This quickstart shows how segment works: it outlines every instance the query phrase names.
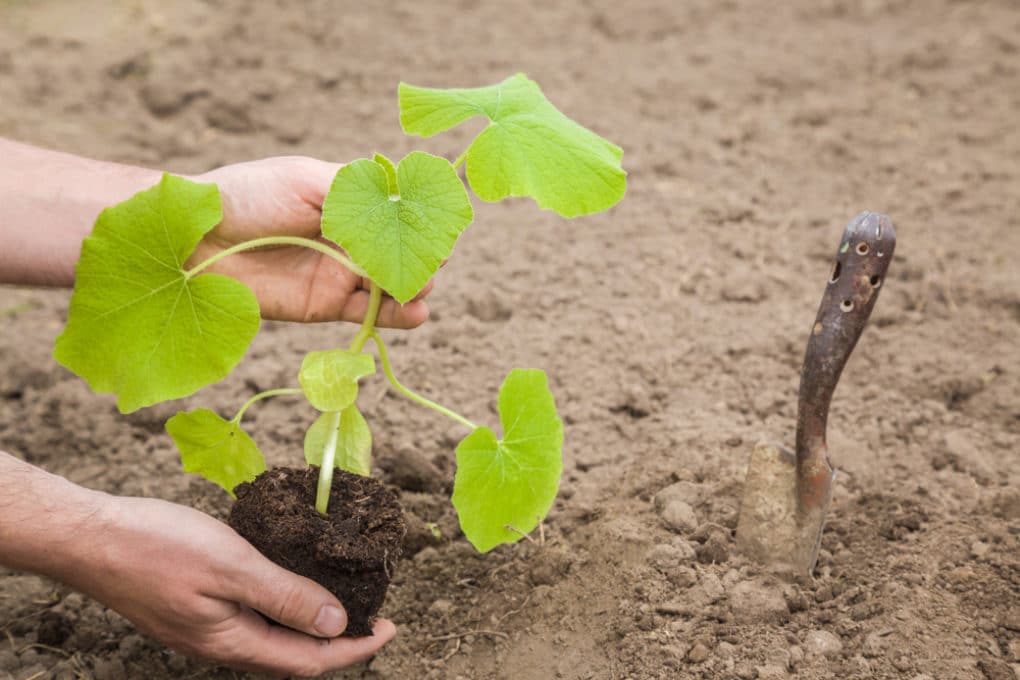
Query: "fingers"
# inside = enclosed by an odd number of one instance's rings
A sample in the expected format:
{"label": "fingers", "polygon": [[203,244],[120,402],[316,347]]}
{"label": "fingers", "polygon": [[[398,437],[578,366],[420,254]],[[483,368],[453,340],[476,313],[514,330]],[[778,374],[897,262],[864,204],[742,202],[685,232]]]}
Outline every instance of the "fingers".
{"label": "fingers", "polygon": [[310,635],[325,638],[335,637],[344,631],[347,624],[347,616],[340,602],[328,590],[311,580],[284,569],[267,559],[252,548],[243,558],[235,561],[231,574],[227,574],[218,592],[211,595],[232,600],[257,610],[276,622]]}
{"label": "fingers", "polygon": [[372,637],[323,639],[310,637],[299,632],[268,623],[249,610],[240,615],[230,658],[224,661],[241,668],[271,673],[283,676],[288,675],[311,677],[367,660],[378,652],[380,648],[395,637],[396,629],[391,621],[380,619],[375,623]]}
{"label": "fingers", "polygon": [[[402,305],[392,298],[384,297],[382,301],[376,323],[378,327],[405,329],[414,328],[422,324],[428,319],[429,313],[427,303],[418,298]],[[353,322],[362,322],[368,305],[369,295],[367,291],[359,291],[352,294],[341,312],[341,320]]]}

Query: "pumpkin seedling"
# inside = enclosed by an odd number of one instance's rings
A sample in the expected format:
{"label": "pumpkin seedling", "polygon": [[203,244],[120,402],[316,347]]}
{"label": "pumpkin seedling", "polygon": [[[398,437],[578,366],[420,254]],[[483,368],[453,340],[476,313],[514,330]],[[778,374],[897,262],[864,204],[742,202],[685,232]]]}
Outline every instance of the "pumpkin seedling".
{"label": "pumpkin seedling", "polygon": [[[384,290],[402,304],[414,298],[435,274],[474,215],[458,166],[465,164],[469,187],[485,202],[523,195],[567,218],[608,209],[623,197],[626,186],[621,149],[566,117],[547,100],[536,83],[519,73],[490,87],[445,90],[399,85],[400,122],[406,133],[429,137],[479,115],[490,122],[455,162],[416,150],[396,164],[380,154],[348,163],[337,172],[322,209],[322,234],[340,249],[316,240],[287,236],[271,236],[240,243],[190,267],[185,264],[201,240],[222,218],[219,189],[167,174],[158,185],[102,212],[83,246],[66,328],[56,342],[56,360],[88,381],[94,391],[115,393],[122,413],[185,396],[226,377],[238,364],[259,329],[260,313],[254,293],[240,282],[207,270],[219,260],[242,251],[272,245],[298,245],[316,249],[372,282],[364,322],[347,347],[310,352],[304,358],[294,384],[253,395],[229,420],[206,408],[176,414],[165,426],[181,452],[184,470],[202,475],[233,494],[267,469],[255,441],[242,428],[243,415],[255,401],[282,394],[302,394],[320,414],[304,436],[306,463],[319,468],[314,507],[322,517],[329,515],[335,468],[366,477],[371,471],[372,435],[357,405],[358,383],[376,372],[376,359],[364,349],[372,341],[385,377],[398,393],[461,424],[468,432],[456,449],[457,468],[452,499],[465,535],[480,552],[519,540],[538,525],[553,504],[561,472],[562,425],[543,370],[514,368],[502,383],[497,400],[503,437],[406,387],[397,380],[375,323]],[[390,552],[382,564],[388,579]]]}

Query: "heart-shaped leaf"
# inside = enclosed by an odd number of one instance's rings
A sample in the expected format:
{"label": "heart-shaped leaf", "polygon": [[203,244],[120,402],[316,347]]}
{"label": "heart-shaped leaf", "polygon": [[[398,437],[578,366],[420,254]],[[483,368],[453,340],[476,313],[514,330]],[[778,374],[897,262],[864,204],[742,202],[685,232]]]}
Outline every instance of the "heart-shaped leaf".
{"label": "heart-shaped leaf", "polygon": [[514,368],[503,382],[499,392],[498,405],[504,436],[500,440],[488,427],[479,427],[461,441],[456,450],[457,468],[452,499],[465,535],[478,551],[485,552],[503,543],[515,542],[534,529],[549,511],[557,493],[562,467],[563,429],[543,370]]}
{"label": "heart-shaped leaf", "polygon": [[436,89],[417,87],[401,83],[399,87],[400,120],[405,132],[427,137],[451,128],[474,116],[485,116],[491,122],[473,141],[467,152],[467,176],[473,190],[484,201],[497,201],[510,196],[531,196],[541,207],[553,210],[567,218],[605,210],[622,199],[626,190],[626,172],[621,168],[622,149],[573,121],[562,113],[545,97],[536,83],[519,73],[494,86],[476,88]]}
{"label": "heart-shaped leaf", "polygon": [[317,409],[324,412],[340,411],[355,402],[358,392],[358,380],[375,372],[375,361],[372,355],[364,353],[356,353],[340,349],[326,351],[310,352],[304,358],[299,374],[299,380],[306,398]]}
{"label": "heart-shaped leaf", "polygon": [[215,185],[199,184],[166,174],[159,184],[101,213],[90,236],[84,240],[66,328],[57,339],[54,354],[57,361],[85,379],[94,391],[117,393],[119,410],[127,412],[165,400],[183,397],[225,377],[240,360],[258,330],[260,315],[256,298],[246,286],[232,279],[212,273],[189,277],[183,265],[203,236],[217,225],[222,217],[219,193]]}
{"label": "heart-shaped leaf", "polygon": [[253,480],[266,469],[264,458],[254,441],[234,421],[227,421],[208,409],[199,409],[191,412],[180,412],[167,421],[166,428],[180,452],[185,472],[198,474],[222,487],[232,496],[237,485]]}
{"label": "heart-shaped leaf", "polygon": [[356,405],[352,404],[339,413],[322,413],[306,432],[304,443],[305,458],[309,465],[321,465],[325,448],[334,431],[337,437],[334,464],[337,468],[363,476],[371,476],[371,460],[372,438],[370,428]]}
{"label": "heart-shaped leaf", "polygon": [[459,235],[473,220],[473,212],[465,189],[452,166],[446,159],[417,151],[407,155],[396,167],[397,196],[391,189],[386,165],[365,158],[345,165],[337,174],[323,205],[322,231],[325,236],[342,247],[358,266],[400,303],[407,303],[423,288],[450,254]]}

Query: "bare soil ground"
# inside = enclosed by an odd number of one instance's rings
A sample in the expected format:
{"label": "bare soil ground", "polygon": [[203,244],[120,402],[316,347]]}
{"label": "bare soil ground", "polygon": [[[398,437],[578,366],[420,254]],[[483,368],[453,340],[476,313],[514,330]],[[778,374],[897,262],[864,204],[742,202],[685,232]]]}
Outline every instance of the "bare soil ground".
{"label": "bare soil ground", "polygon": [[[457,428],[372,384],[362,393],[382,478],[396,486],[418,532],[383,611],[402,632],[370,665],[334,677],[487,679],[820,678],[1009,679],[1020,677],[1020,16],[1016,2],[928,0],[650,1],[379,3],[110,0],[14,2],[0,1],[0,135],[87,155],[187,172],[267,155],[304,154],[340,160],[421,148],[454,157],[479,127],[424,141],[403,137],[397,121],[396,83],[470,87],[495,82],[520,69],[536,79],[559,108],[622,145],[631,182],[626,200],[608,213],[568,224],[522,200],[500,207],[482,204],[432,294],[434,318],[419,331],[388,335],[404,381],[459,407],[472,419],[495,422],[494,393],[506,370],[519,365],[546,368],[566,424],[564,490],[548,520],[543,546],[526,541],[478,556],[459,535],[449,502]],[[816,578],[809,586],[774,582],[731,550],[744,466],[756,440],[792,441],[802,351],[844,223],[863,208],[889,213],[900,241],[878,307],[837,391],[830,424],[830,452],[840,471]],[[229,499],[206,482],[184,475],[161,422],[193,399],[125,417],[50,360],[50,347],[66,316],[67,291],[0,289],[0,446],[83,484],[117,493],[159,496],[224,516]],[[237,678],[243,675],[176,656],[94,602],[33,576],[5,572],[0,579],[0,678]],[[303,351],[331,346],[350,329],[267,324],[236,375],[199,396],[202,403],[231,408],[256,390],[289,383]],[[256,435],[276,465],[300,461],[302,431],[313,415],[295,399],[254,408]],[[424,530],[425,521],[441,527],[441,540]]]}

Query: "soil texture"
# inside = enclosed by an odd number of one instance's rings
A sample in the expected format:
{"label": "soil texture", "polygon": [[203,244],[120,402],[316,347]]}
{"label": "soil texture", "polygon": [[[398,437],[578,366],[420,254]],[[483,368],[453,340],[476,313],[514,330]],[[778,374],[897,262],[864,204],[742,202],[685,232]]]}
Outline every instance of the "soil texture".
{"label": "soil texture", "polygon": [[236,500],[229,513],[228,524],[273,562],[323,585],[343,603],[348,615],[348,625],[343,635],[354,637],[371,635],[373,622],[384,601],[388,587],[401,555],[406,526],[395,494],[377,480],[338,470],[334,473],[327,516],[322,515],[314,508],[319,467],[302,468],[272,468],[262,473],[253,482],[240,484],[235,490]]}
{"label": "soil texture", "polygon": [[[207,0],[0,0],[0,135],[81,154],[189,173],[264,156],[298,154],[343,161],[384,153],[395,160],[416,148],[455,159],[482,127],[480,120],[429,139],[404,137],[398,122],[397,82],[440,87],[489,85],[522,70],[567,114],[622,146],[630,183],[625,201],[609,212],[568,223],[523,199],[496,206],[475,200],[477,222],[464,233],[429,298],[433,317],[418,330],[384,333],[400,381],[481,423],[497,425],[497,387],[513,366],[545,368],[565,426],[563,485],[542,534],[479,556],[460,534],[449,499],[460,427],[388,391],[379,376],[364,382],[358,404],[373,430],[375,474],[398,493],[409,524],[404,554],[381,613],[401,631],[370,664],[331,675],[343,679],[505,680],[798,679],[1016,680],[1020,662],[1020,158],[1020,5],[1014,0],[639,0],[394,2]],[[355,327],[267,323],[233,376],[189,399],[124,416],[51,360],[51,345],[66,318],[68,291],[0,288],[0,447],[83,485],[122,495],[157,496],[225,518],[231,501],[219,488],[184,473],[162,423],[178,410],[206,406],[228,415],[258,390],[294,385],[303,353],[347,344]],[[863,209],[886,213],[899,240],[879,301],[836,390],[828,424],[829,454],[838,472],[815,577],[805,584],[778,582],[736,551],[733,538],[748,458],[758,440],[793,445],[800,364],[844,224]],[[112,612],[58,584],[20,573],[0,572],[0,680],[250,677],[166,651]],[[304,431],[317,415],[298,397],[281,397],[250,408],[245,420],[271,465],[299,465]]]}

